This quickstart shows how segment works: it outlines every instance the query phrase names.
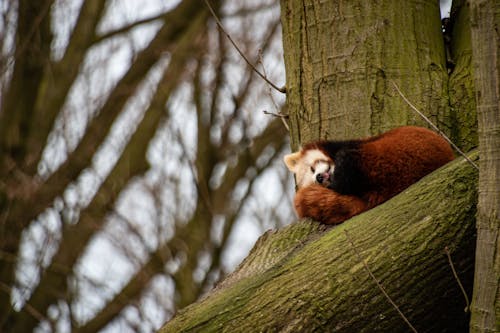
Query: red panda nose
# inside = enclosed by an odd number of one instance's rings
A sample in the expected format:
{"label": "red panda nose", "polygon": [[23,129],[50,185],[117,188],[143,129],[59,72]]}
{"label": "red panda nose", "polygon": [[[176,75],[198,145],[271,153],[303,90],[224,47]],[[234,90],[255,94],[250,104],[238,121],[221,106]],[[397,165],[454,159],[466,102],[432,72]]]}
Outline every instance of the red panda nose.
{"label": "red panda nose", "polygon": [[324,181],[329,179],[329,173],[327,172],[319,174],[316,177],[317,182],[321,184]]}

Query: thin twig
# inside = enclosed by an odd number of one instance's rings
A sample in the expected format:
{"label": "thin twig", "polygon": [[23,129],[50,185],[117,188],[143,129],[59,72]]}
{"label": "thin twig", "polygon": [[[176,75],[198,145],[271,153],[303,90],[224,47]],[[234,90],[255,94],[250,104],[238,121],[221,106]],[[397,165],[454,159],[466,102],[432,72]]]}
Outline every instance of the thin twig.
{"label": "thin twig", "polygon": [[345,230],[346,237],[349,242],[351,245],[355,253],[358,258],[362,263],[370,276],[375,282],[383,294],[407,324],[413,332],[417,333],[417,331],[413,325],[411,324],[407,318],[402,312],[397,305],[390,297],[385,290],[378,280],[376,278],[370,269],[365,261],[361,256],[350,237],[347,230]]}
{"label": "thin twig", "polygon": [[[276,113],[270,112],[266,110],[263,110],[263,112],[264,114],[273,116],[278,118],[287,119],[289,118],[289,115],[282,114],[280,113]],[[285,128],[286,126],[288,131],[289,130],[288,127],[288,125],[287,127],[285,123]]]}
{"label": "thin twig", "polygon": [[127,25],[121,27],[114,30],[109,31],[102,34],[98,35],[95,36],[92,42],[92,44],[96,44],[104,40],[119,34],[125,33],[140,25],[147,24],[163,18],[167,15],[164,12],[162,13],[154,16],[139,20]]}
{"label": "thin twig", "polygon": [[[263,50],[259,48],[258,53],[259,62],[262,68],[262,72],[265,77],[267,77],[266,69],[265,69],[263,57]],[[274,106],[277,111],[278,109],[278,107],[276,102],[272,94],[271,87],[269,87],[268,90],[269,97]]]}
{"label": "thin twig", "polygon": [[280,88],[278,87],[273,83],[254,66],[248,59],[237,45],[233,40],[229,34],[224,28],[221,22],[217,16],[215,12],[209,3],[208,0],[204,0],[204,1],[215,20],[218,26],[221,30],[227,37],[232,44],[240,55],[251,68],[255,72],[272,87],[276,90],[282,93],[286,93],[286,88],[284,87]]}
{"label": "thin twig", "polygon": [[[207,186],[207,182],[205,179],[200,179],[201,175],[197,171],[197,166],[196,161],[192,161],[189,157],[188,151],[182,139],[181,131],[178,127],[174,132],[178,139],[178,142],[184,152],[185,159],[191,173],[195,181],[195,185],[197,192],[200,196],[202,201],[205,205],[211,217],[216,216],[210,199],[210,195]],[[203,180],[204,183],[200,182]]]}
{"label": "thin twig", "polygon": [[449,264],[452,270],[454,276],[464,296],[466,302],[466,306],[464,310],[464,312],[468,312],[470,307],[470,303],[466,292],[462,284],[454,267],[448,247],[446,246],[444,250],[448,258]]}
{"label": "thin twig", "polygon": [[[27,301],[24,305],[24,306],[23,310],[27,312],[34,318],[41,322],[45,321],[49,321],[49,319],[42,314],[30,304]],[[13,289],[6,284],[0,281],[0,290],[4,292],[6,295],[3,297],[9,297]],[[12,313],[12,308],[8,311]]]}
{"label": "thin twig", "polygon": [[401,91],[394,81],[390,80],[389,80],[393,85],[399,94],[408,105],[419,115],[436,131],[462,156],[475,168],[479,171],[479,167],[459,148],[435,125],[431,122],[429,118],[427,117],[412,104],[405,96]]}
{"label": "thin twig", "polygon": [[[269,111],[264,110],[264,114],[269,115],[276,116],[274,117],[279,117],[287,131],[289,132],[290,130],[288,125],[285,119],[286,119],[290,118],[286,115],[283,115],[279,109],[277,104],[272,94],[271,87],[269,87],[268,90],[268,94],[271,101],[272,102],[277,113],[267,112]],[[263,74],[267,77],[267,75],[263,61],[262,50],[259,50],[259,61],[262,67]]]}

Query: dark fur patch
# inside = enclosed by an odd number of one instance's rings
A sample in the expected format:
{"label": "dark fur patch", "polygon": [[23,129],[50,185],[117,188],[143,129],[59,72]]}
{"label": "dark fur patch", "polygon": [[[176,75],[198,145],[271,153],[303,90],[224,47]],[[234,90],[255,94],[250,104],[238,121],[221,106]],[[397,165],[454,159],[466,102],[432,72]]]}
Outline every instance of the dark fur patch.
{"label": "dark fur patch", "polygon": [[295,205],[299,217],[310,217],[324,223],[339,223],[349,218],[375,206],[389,199],[434,170],[454,159],[453,151],[448,143],[439,135],[425,128],[410,126],[406,126],[391,130],[381,135],[365,139],[344,141],[317,141],[305,145],[302,150],[319,149],[333,160],[335,167],[332,184],[327,188],[317,185],[308,186],[300,189],[296,194]]}

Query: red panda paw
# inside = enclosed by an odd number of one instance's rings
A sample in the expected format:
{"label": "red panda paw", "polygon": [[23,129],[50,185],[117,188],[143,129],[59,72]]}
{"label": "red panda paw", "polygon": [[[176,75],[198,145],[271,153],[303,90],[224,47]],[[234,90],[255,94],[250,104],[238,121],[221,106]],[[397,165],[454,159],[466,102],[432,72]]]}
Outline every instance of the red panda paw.
{"label": "red panda paw", "polygon": [[324,187],[320,185],[314,184],[299,189],[295,195],[294,204],[297,213],[300,218],[308,217],[325,224],[336,224],[341,223],[350,218],[368,209],[367,205],[364,201],[357,197],[348,195],[342,195],[330,189]]}
{"label": "red panda paw", "polygon": [[[300,188],[297,192],[294,199],[294,206],[296,211],[299,218],[310,217],[314,219],[319,216],[320,212],[320,208],[318,204],[319,200],[326,194],[322,192],[325,188],[319,185],[312,185]],[[330,192],[334,193],[332,190],[327,190]]]}

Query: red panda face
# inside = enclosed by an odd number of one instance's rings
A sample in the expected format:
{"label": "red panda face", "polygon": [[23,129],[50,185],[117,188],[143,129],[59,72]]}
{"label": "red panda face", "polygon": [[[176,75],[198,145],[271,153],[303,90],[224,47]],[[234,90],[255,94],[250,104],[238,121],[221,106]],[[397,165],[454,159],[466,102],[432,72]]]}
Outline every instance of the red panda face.
{"label": "red panda face", "polygon": [[284,158],[285,163],[289,170],[295,174],[297,185],[300,188],[316,183],[326,186],[330,185],[333,177],[334,165],[333,161],[321,151],[317,149],[301,151],[287,155]]}

